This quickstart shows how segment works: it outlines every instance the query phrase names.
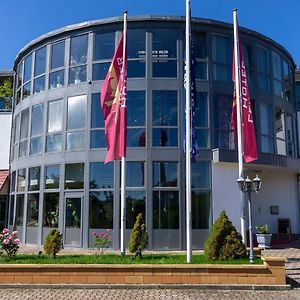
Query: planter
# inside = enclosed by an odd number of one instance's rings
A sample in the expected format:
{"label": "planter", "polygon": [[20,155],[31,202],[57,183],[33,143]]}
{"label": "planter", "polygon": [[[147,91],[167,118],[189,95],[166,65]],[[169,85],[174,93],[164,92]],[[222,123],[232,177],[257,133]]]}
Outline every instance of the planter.
{"label": "planter", "polygon": [[75,84],[77,84],[81,82],[80,79],[75,79]]}
{"label": "planter", "polygon": [[258,248],[263,249],[270,248],[271,246],[270,247],[271,243],[271,240],[272,234],[256,234],[257,241],[258,245]]}

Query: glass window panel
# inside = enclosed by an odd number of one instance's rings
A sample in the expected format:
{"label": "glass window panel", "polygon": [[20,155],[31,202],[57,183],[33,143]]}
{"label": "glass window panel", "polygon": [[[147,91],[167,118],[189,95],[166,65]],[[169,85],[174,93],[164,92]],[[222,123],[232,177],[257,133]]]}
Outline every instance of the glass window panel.
{"label": "glass window panel", "polygon": [[273,128],[272,123],[272,119],[273,111],[272,106],[266,103],[262,102],[260,104],[260,122],[261,134],[268,135],[272,135]]}
{"label": "glass window panel", "polygon": [[260,89],[266,91],[266,92],[270,92],[271,91],[271,87],[270,78],[267,76],[262,74],[258,74],[258,85]]}
{"label": "glass window panel", "polygon": [[[145,61],[137,60],[133,60],[135,61],[128,61],[127,64],[127,77],[130,78],[144,78],[145,76],[146,69],[146,65]],[[177,76],[176,72],[176,68],[174,72],[174,70],[170,72],[171,73],[167,76],[167,74],[165,77],[175,77]],[[156,77],[158,77],[157,75]]]}
{"label": "glass window panel", "polygon": [[64,66],[65,50],[65,43],[63,40],[62,42],[56,43],[51,45],[51,69],[59,68]]}
{"label": "glass window panel", "polygon": [[176,78],[177,76],[177,62],[176,60],[172,60],[160,59],[159,61],[155,60],[154,62],[153,60],[153,77],[163,77]]}
{"label": "glass window panel", "polygon": [[17,192],[24,192],[25,190],[26,173],[26,169],[20,169],[19,171],[18,169],[17,184]]}
{"label": "glass window panel", "polygon": [[44,196],[44,205],[43,222],[43,226],[46,227],[56,228],[58,227],[59,215],[59,193],[45,193]]}
{"label": "glass window panel", "polygon": [[248,69],[252,67],[252,61],[251,50],[251,46],[244,43],[242,43],[242,50],[244,61],[245,61],[246,69]]}
{"label": "glass window panel", "polygon": [[206,37],[206,33],[193,32],[192,37],[193,35],[193,51],[196,58],[201,58],[205,59],[207,56],[207,52]]}
{"label": "glass window panel", "polygon": [[102,162],[92,162],[94,163],[90,163],[90,189],[98,189],[113,188],[114,186],[114,177],[113,164],[105,164]]}
{"label": "glass window panel", "polygon": [[143,29],[129,29],[127,38],[128,38],[128,47],[127,51],[128,53],[128,58],[145,58],[146,38],[146,31]]}
{"label": "glass window panel", "polygon": [[128,108],[127,113],[127,126],[144,126],[145,124],[145,91],[128,91],[127,94],[127,98],[126,103]]}
{"label": "glass window panel", "polygon": [[280,96],[280,98],[283,94],[282,93],[282,82],[275,80],[273,80],[273,89],[274,95]]}
{"label": "glass window panel", "polygon": [[177,147],[178,145],[178,131],[177,129],[169,128],[156,128],[152,130],[152,134],[153,146],[156,147]]}
{"label": "glass window panel", "polygon": [[153,187],[177,187],[178,185],[178,172],[177,167],[178,169],[178,163],[176,162],[153,162]]}
{"label": "glass window panel", "polygon": [[16,188],[15,186],[16,182],[16,171],[14,171],[13,173],[12,171],[11,178],[11,191],[14,192]]}
{"label": "glass window panel", "polygon": [[57,101],[53,101],[49,102],[48,111],[48,133],[60,131],[62,130],[63,108],[63,104],[62,100],[55,100]]}
{"label": "glass window panel", "polygon": [[33,193],[35,194],[29,193],[31,194],[28,194],[27,214],[27,218],[26,223],[28,227],[37,227],[38,225],[39,207],[39,194]]}
{"label": "glass window panel", "polygon": [[29,172],[28,189],[30,191],[35,191],[40,189],[40,167],[32,167],[34,168],[29,168]]}
{"label": "glass window panel", "polygon": [[221,65],[213,64],[213,80],[223,82],[231,82],[232,80],[232,67],[228,65]]}
{"label": "glass window panel", "polygon": [[34,76],[37,76],[42,74],[45,73],[46,61],[46,47],[43,47],[39,49],[35,52],[35,61]]}
{"label": "glass window panel", "polygon": [[60,134],[56,134],[52,135],[48,135],[46,138],[46,152],[53,152],[53,151],[57,152],[62,150],[62,135]]}
{"label": "glass window panel", "polygon": [[30,140],[30,155],[34,154],[38,154],[42,152],[42,137],[35,137]]}
{"label": "glass window panel", "polygon": [[195,229],[209,229],[210,217],[210,197],[209,193],[202,192],[196,191],[192,191],[192,228]]}
{"label": "glass window panel", "polygon": [[82,96],[78,96],[70,97],[68,99],[67,122],[67,128],[68,130],[75,129],[85,128],[86,105],[86,95],[80,95]]}
{"label": "glass window panel", "polygon": [[89,197],[89,228],[100,229],[98,228],[112,229],[113,227],[114,212],[113,207],[113,202],[114,198],[112,189],[111,191],[90,192]]}
{"label": "glass window panel", "polygon": [[66,149],[69,150],[73,150],[84,149],[85,147],[85,132],[69,132],[71,133],[67,133],[67,142]]}
{"label": "glass window panel", "polygon": [[21,117],[20,134],[20,140],[22,140],[28,137],[28,131],[29,115],[29,109],[27,108],[21,112]]}
{"label": "glass window panel", "polygon": [[153,229],[179,229],[179,205],[178,192],[174,191],[153,191]]}
{"label": "glass window panel", "polygon": [[145,163],[143,162],[127,162],[126,167],[126,186],[129,187],[143,187],[144,185],[144,179],[145,167]]}
{"label": "glass window panel", "polygon": [[277,145],[277,154],[280,155],[286,155],[286,144],[284,140],[277,139],[276,141]]}
{"label": "glass window panel", "polygon": [[10,208],[9,214],[10,212],[9,219],[9,225],[13,225],[14,217],[14,196],[10,196],[10,203],[9,208],[10,206],[9,210]]}
{"label": "glass window panel", "polygon": [[203,188],[210,189],[210,163],[208,162],[198,162],[191,164],[191,184],[192,188]]}
{"label": "glass window panel", "polygon": [[126,194],[126,229],[131,229],[133,228],[136,221],[137,216],[141,213],[142,213],[144,222],[146,221],[145,218],[146,214],[145,213],[145,192],[143,191],[127,191]]}
{"label": "glass window panel", "polygon": [[152,36],[153,44],[153,48],[152,53],[153,57],[158,58],[162,57],[163,58],[176,58],[177,56],[177,32],[173,29],[156,29],[154,30],[153,31],[153,38]]}
{"label": "glass window panel", "polygon": [[69,75],[69,84],[73,84],[74,83],[76,84],[82,82],[86,82],[87,70],[86,66],[79,66],[77,67],[70,68]]}
{"label": "glass window panel", "polygon": [[197,61],[195,67],[195,78],[197,79],[206,80],[208,79],[207,66],[207,62],[201,62]]}
{"label": "glass window panel", "polygon": [[23,60],[18,66],[17,71],[18,69],[17,74],[17,81],[16,79],[17,87],[15,88],[19,88],[22,84],[23,80]]}
{"label": "glass window panel", "polygon": [[198,92],[196,98],[197,99],[197,103],[195,111],[195,126],[198,127],[208,127],[208,108],[207,93],[205,92]]}
{"label": "glass window panel", "polygon": [[45,76],[40,76],[42,77],[39,77],[34,80],[33,93],[38,93],[45,90]]}
{"label": "glass window panel", "polygon": [[231,123],[232,103],[232,96],[226,95],[214,95],[214,124],[215,128],[216,128],[224,130],[230,130],[231,128]]}
{"label": "glass window panel", "polygon": [[112,59],[113,55],[114,55],[115,45],[115,33],[113,32],[110,32],[106,33],[96,33],[95,35],[94,48],[94,60],[108,59]]}
{"label": "glass window panel", "polygon": [[53,165],[49,166],[46,166],[45,169],[45,188],[48,189],[55,189],[59,188],[60,169],[60,166],[58,165]]}
{"label": "glass window panel", "polygon": [[153,91],[153,125],[164,126],[176,126],[177,124],[177,91],[160,91],[156,90],[158,91]]}
{"label": "glass window panel", "polygon": [[281,64],[281,59],[280,55],[275,52],[272,52],[272,59],[273,73],[273,77],[278,80],[281,81],[282,81]]}
{"label": "glass window panel", "polygon": [[[213,35],[212,44],[212,55],[213,61],[218,63],[230,65],[232,64],[232,45],[231,40],[229,37],[223,36]],[[219,50],[222,49],[222,51]]]}
{"label": "glass window panel", "polygon": [[25,58],[24,63],[24,82],[26,82],[31,79],[31,75],[32,59],[32,54],[31,54]]}
{"label": "glass window panel", "polygon": [[[127,147],[145,147],[146,145],[146,139],[145,130],[144,128],[136,129],[129,128],[128,130],[127,128]],[[104,146],[102,147],[106,147],[106,143],[104,140]]]}
{"label": "glass window panel", "polygon": [[27,155],[27,147],[28,143],[27,145],[27,140],[20,142],[19,145],[19,157],[23,157]]}
{"label": "glass window panel", "polygon": [[273,139],[265,136],[261,136],[261,152],[270,153],[274,153],[274,144]]}
{"label": "glass window panel", "polygon": [[199,148],[209,148],[209,131],[207,130],[201,130],[197,129],[196,132],[196,138],[197,144]]}
{"label": "glass window panel", "polygon": [[[109,61],[108,63],[103,63],[93,64],[92,79],[93,81],[98,80],[104,80],[109,69],[110,65]],[[128,75],[129,67],[127,71],[127,77]]]}
{"label": "glass window panel", "polygon": [[87,61],[87,49],[88,35],[83,35],[79,36],[71,38],[71,44],[70,49],[71,47],[70,58],[70,64],[71,66],[81,64],[85,64]]}
{"label": "glass window panel", "polygon": [[257,47],[256,55],[257,57],[257,67],[258,71],[265,74],[269,74],[270,73],[269,60],[269,55],[268,50],[260,47]]}
{"label": "glass window panel", "polygon": [[66,164],[65,167],[65,189],[83,189],[84,185],[84,164],[82,163],[77,163],[73,164]]}
{"label": "glass window panel", "polygon": [[32,107],[31,120],[31,136],[39,135],[43,133],[43,118],[44,108],[43,104],[39,104]]}
{"label": "glass window panel", "polygon": [[100,100],[100,93],[94,93],[92,94],[92,98],[91,117],[91,128],[103,128],[104,126],[104,121],[101,107]]}
{"label": "glass window panel", "polygon": [[[105,148],[107,147],[106,142],[104,131],[105,130],[92,130],[90,136],[90,148],[94,149],[95,148]],[[129,143],[128,145],[127,143],[128,147],[129,147]],[[128,143],[128,141],[126,142]]]}
{"label": "glass window panel", "polygon": [[26,83],[23,87],[22,94],[22,99],[24,99],[30,96],[31,94],[31,83],[30,82]]}
{"label": "glass window panel", "polygon": [[[15,225],[18,226],[22,227],[23,225],[24,207],[24,194],[20,194],[22,195],[17,195],[16,202],[16,216]],[[22,232],[21,230],[17,230],[19,231],[19,238],[21,238]],[[22,228],[18,228],[16,229],[20,229]]]}
{"label": "glass window panel", "polygon": [[64,84],[64,70],[59,70],[61,71],[58,71],[50,73],[49,78],[49,87],[50,89],[54,88],[58,88],[63,86]]}

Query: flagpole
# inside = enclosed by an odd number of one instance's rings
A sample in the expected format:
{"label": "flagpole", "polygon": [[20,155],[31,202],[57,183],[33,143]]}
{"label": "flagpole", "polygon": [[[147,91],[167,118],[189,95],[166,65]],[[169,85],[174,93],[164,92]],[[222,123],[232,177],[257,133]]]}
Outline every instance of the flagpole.
{"label": "flagpole", "polygon": [[[243,179],[243,154],[242,135],[241,112],[241,91],[240,72],[239,49],[239,38],[237,20],[237,9],[233,9],[234,44],[234,50],[235,72],[235,83],[234,81],[235,86],[237,115],[237,126],[238,148],[238,170],[239,178],[242,177]],[[243,192],[240,192],[240,199],[241,221],[241,233],[243,240],[244,244],[246,244],[246,231],[245,216],[245,212],[244,197]]]}
{"label": "flagpole", "polygon": [[186,163],[186,235],[187,263],[192,263],[192,241],[191,243],[192,235],[192,224],[191,201],[191,140],[191,102],[191,85],[190,72],[191,68],[190,63],[191,58],[190,55],[190,36],[191,32],[190,21],[190,0],[186,0],[186,50],[185,48],[186,56],[186,72],[185,70],[186,78],[186,112],[185,110],[186,116]]}
{"label": "flagpole", "polygon": [[[125,179],[126,173],[126,160],[125,155],[121,157],[121,220],[120,245],[120,251],[121,255],[125,255],[125,226],[126,224],[125,219],[126,213],[125,215],[126,207],[126,183]],[[127,11],[125,11],[124,14],[124,26],[123,30],[124,34],[123,41],[123,65],[124,65],[126,58],[126,53],[127,33]],[[126,110],[126,105],[124,102],[125,108]],[[126,72],[126,70],[123,71]]]}

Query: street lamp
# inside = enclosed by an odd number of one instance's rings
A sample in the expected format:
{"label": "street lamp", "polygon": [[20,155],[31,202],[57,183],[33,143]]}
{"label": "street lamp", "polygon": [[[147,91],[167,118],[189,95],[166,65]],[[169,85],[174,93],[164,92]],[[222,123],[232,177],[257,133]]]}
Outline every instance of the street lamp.
{"label": "street lamp", "polygon": [[252,217],[252,208],[251,197],[251,193],[254,192],[258,193],[258,192],[261,188],[261,179],[260,179],[257,174],[256,177],[252,180],[247,176],[246,180],[242,177],[238,177],[237,182],[239,187],[242,192],[247,192],[248,194],[248,201],[249,221],[249,240],[250,246],[249,261],[250,263],[254,263],[253,244],[253,238]]}

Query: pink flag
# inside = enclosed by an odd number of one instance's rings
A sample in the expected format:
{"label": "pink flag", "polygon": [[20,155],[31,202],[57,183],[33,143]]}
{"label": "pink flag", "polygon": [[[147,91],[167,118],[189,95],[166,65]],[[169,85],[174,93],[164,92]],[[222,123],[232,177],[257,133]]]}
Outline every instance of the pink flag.
{"label": "pink flag", "polygon": [[105,79],[101,92],[101,103],[102,111],[105,123],[105,132],[108,151],[106,156],[105,163],[115,160],[120,160],[121,158],[126,156],[126,131],[127,127],[126,116],[126,54],[125,59],[123,63],[123,33],[120,40],[120,41]]}
{"label": "pink flag", "polygon": [[[246,68],[242,53],[242,47],[239,41],[238,47],[239,51],[240,78],[241,88],[240,86],[241,96],[241,111],[242,133],[243,155],[245,162],[250,162],[256,160],[258,157],[256,139],[254,129],[254,124],[249,93]],[[234,91],[234,95],[232,113],[232,124],[236,137],[237,135],[237,127],[236,92],[236,84],[235,64],[235,60],[233,58],[233,71]]]}

